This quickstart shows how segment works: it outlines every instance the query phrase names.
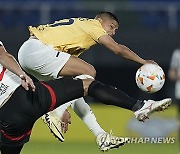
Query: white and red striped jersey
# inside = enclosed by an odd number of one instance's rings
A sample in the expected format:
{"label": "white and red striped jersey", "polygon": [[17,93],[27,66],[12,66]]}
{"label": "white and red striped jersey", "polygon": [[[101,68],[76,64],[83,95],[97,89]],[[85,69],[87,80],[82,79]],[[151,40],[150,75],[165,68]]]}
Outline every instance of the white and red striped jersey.
{"label": "white and red striped jersey", "polygon": [[[18,76],[7,69],[5,68],[0,64],[0,106],[2,105],[4,101],[8,98],[15,89],[21,85],[21,80]],[[1,41],[0,42],[1,47],[3,45]]]}

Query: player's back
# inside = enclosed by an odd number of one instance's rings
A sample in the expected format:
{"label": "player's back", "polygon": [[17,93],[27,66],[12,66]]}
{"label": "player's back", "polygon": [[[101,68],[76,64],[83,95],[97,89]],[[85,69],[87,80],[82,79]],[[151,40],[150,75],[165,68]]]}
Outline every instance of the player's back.
{"label": "player's back", "polygon": [[53,24],[41,25],[37,27],[29,27],[30,32],[34,35],[45,44],[50,45],[51,45],[56,49],[60,51],[67,52],[71,54],[76,56],[80,54],[81,52],[90,48],[90,47],[98,42],[98,38],[102,35],[106,34],[105,30],[102,27],[99,21],[95,19],[81,18],[71,18],[69,19],[65,19],[57,21],[56,20]]}

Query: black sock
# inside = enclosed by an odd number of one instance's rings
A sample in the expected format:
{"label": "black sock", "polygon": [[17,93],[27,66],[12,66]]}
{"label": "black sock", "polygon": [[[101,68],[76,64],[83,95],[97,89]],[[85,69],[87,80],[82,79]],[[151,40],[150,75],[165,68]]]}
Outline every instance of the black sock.
{"label": "black sock", "polygon": [[134,111],[134,112],[141,108],[142,108],[142,107],[144,104],[144,102],[140,100],[138,100],[134,106],[133,105],[132,111]]}
{"label": "black sock", "polygon": [[96,99],[102,103],[108,105],[112,105],[116,106],[133,111],[135,111],[142,107],[142,101],[137,100],[130,97],[126,94],[120,90],[114,87],[108,85],[102,84],[103,83],[97,81],[93,81],[90,85],[88,91],[88,95]]}

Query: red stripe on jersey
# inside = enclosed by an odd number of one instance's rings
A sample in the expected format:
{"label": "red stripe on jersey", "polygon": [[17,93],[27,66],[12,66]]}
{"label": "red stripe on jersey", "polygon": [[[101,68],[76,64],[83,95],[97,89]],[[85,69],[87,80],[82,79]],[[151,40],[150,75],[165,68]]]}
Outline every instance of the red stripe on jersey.
{"label": "red stripe on jersey", "polygon": [[27,131],[26,133],[22,135],[17,137],[11,136],[7,134],[6,134],[4,130],[1,130],[2,134],[8,139],[12,141],[18,141],[27,136],[31,134],[32,130]]}
{"label": "red stripe on jersey", "polygon": [[54,109],[56,105],[56,96],[54,90],[48,85],[42,82],[40,83],[45,86],[48,90],[51,96],[51,101],[52,99],[51,103],[51,107],[50,105],[49,111],[55,110]]}
{"label": "red stripe on jersey", "polygon": [[4,66],[3,69],[1,73],[0,74],[0,82],[3,78],[4,74],[6,70],[6,68]]}

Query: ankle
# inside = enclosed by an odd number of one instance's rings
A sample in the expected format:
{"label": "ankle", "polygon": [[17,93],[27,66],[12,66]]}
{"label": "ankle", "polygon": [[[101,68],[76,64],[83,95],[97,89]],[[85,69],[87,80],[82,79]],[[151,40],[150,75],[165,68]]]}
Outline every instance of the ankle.
{"label": "ankle", "polygon": [[138,100],[134,106],[133,105],[132,111],[136,112],[138,109],[139,111],[140,107],[141,109],[144,104],[144,101],[140,100]]}

